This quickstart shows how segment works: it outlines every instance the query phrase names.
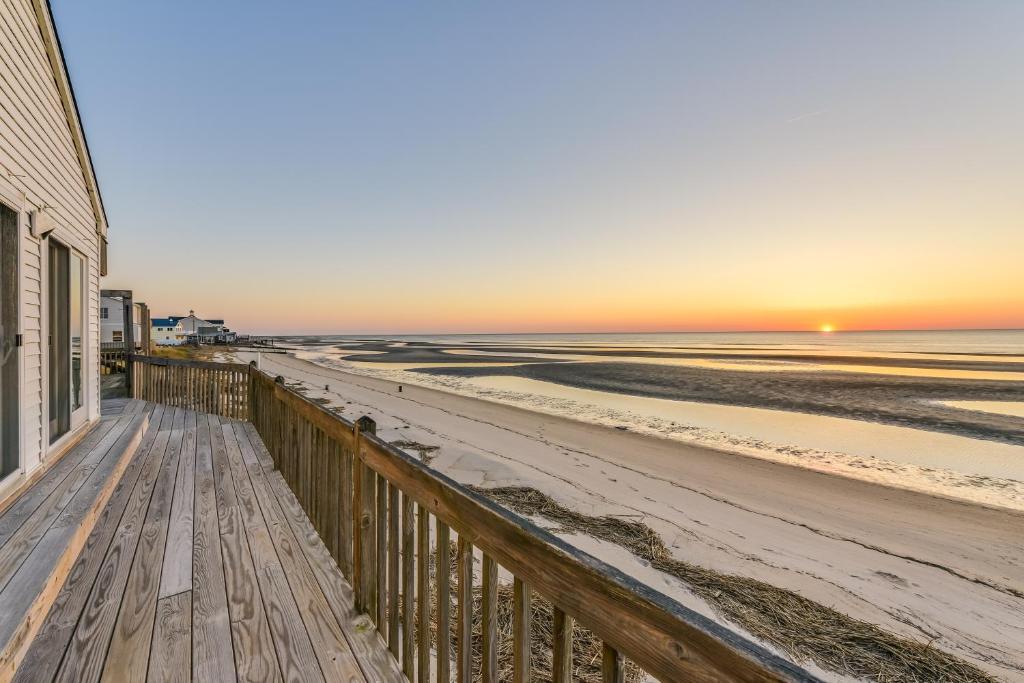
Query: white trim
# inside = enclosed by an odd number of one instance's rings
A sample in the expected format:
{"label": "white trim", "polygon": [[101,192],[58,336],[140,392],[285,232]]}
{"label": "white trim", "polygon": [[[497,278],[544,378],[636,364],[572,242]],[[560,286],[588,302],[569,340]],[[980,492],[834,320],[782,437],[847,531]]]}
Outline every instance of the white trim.
{"label": "white trim", "polygon": [[[25,281],[25,247],[22,242],[23,238],[28,232],[28,214],[24,211],[19,211],[18,216],[18,319],[17,332],[23,340],[21,346],[17,348],[18,364],[18,387],[19,471],[23,474],[27,472],[26,453],[27,426],[25,418],[26,374],[25,370],[26,360],[24,337],[25,303],[27,287]],[[4,495],[0,493],[0,501]]]}
{"label": "white trim", "polygon": [[[88,368],[88,350],[92,347],[88,335],[89,311],[88,306],[89,270],[90,260],[88,255],[74,245],[77,239],[65,240],[63,230],[59,227],[40,243],[46,243],[45,254],[40,254],[41,266],[41,317],[40,345],[41,351],[41,368],[45,368],[45,372],[40,372],[43,378],[40,412],[43,417],[41,421],[41,455],[40,462],[46,462],[54,451],[59,449],[68,434],[74,433],[84,425],[90,424],[99,414],[92,412],[100,390],[98,377],[93,377]],[[77,411],[73,410],[70,417],[69,431],[54,442],[50,443],[49,387],[50,383],[49,298],[50,275],[49,242],[52,240],[64,246],[72,253],[81,256],[84,264],[82,275],[84,281],[82,285],[83,309],[82,354],[83,404]],[[79,422],[75,421],[75,413],[79,414]]]}
{"label": "white trim", "polygon": [[26,210],[25,206],[27,202],[27,198],[24,192],[18,188],[4,175],[0,175],[0,201],[1,201],[20,213]]}
{"label": "white trim", "polygon": [[0,480],[0,501],[5,501],[21,484],[25,480],[26,474],[23,468],[19,468]]}

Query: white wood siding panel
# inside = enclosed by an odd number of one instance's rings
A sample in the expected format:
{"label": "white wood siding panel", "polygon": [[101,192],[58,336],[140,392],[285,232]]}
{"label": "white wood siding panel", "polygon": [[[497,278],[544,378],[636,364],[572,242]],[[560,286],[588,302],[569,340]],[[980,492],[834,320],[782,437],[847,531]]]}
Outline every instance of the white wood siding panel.
{"label": "white wood siding panel", "polygon": [[[82,252],[88,262],[86,281],[87,343],[86,377],[90,419],[99,413],[99,331],[98,312],[99,290],[99,239],[96,233],[96,219],[74,141],[31,0],[0,0],[0,171],[14,176],[11,181],[24,196],[25,213],[45,205],[56,226],[53,237]],[[42,257],[45,247],[22,230],[21,242],[21,318],[23,379],[22,409],[23,462],[28,470],[43,460],[47,446],[43,389],[46,369],[42,315],[45,298]]]}

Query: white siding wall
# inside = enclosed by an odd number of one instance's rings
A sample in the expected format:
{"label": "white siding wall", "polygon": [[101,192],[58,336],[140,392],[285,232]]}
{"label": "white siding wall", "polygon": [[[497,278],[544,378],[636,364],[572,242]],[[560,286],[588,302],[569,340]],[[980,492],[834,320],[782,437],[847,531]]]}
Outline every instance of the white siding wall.
{"label": "white siding wall", "polygon": [[46,369],[44,324],[45,294],[44,254],[46,245],[28,235],[26,213],[45,205],[57,228],[51,235],[87,257],[87,357],[86,372],[89,419],[99,415],[98,351],[99,347],[99,239],[96,233],[96,220],[66,115],[31,0],[0,0],[0,181],[20,196],[22,216],[22,288],[23,380],[22,423],[23,462],[28,471],[38,464],[46,451],[44,391]]}

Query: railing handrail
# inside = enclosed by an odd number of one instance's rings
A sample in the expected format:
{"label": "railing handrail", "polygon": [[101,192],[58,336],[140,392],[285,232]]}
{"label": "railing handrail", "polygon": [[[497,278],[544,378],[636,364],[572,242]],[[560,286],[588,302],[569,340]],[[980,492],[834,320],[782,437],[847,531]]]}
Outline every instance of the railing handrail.
{"label": "railing handrail", "polygon": [[[360,463],[377,474],[544,597],[627,658],[661,681],[701,681],[724,680],[757,681],[817,681],[814,676],[772,652],[584,551],[430,467],[373,434],[360,432],[355,423],[300,394],[254,366],[134,356],[130,359],[159,366],[185,366],[200,369],[247,368],[250,421],[255,422],[257,385],[303,420],[346,449],[354,449],[352,484],[359,496],[355,463]],[[365,598],[359,601],[361,565],[356,557],[349,568],[358,604],[367,605]],[[350,543],[359,546],[359,504],[356,500],[349,508],[353,518]],[[287,443],[278,429],[274,443]],[[375,549],[366,547],[361,552],[372,554]]]}
{"label": "railing handrail", "polygon": [[240,371],[248,371],[250,366],[245,364],[226,362],[178,359],[140,354],[130,354],[127,360],[142,362],[150,365],[172,367],[189,367],[216,370],[224,370],[228,369]]}

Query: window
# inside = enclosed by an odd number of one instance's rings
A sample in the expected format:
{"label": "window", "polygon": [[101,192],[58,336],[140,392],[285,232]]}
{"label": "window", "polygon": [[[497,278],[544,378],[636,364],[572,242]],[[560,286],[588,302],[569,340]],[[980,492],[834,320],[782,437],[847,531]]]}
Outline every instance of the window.
{"label": "window", "polygon": [[108,319],[109,317],[109,311],[107,307],[102,307],[100,310],[100,318],[103,319]]}
{"label": "window", "polygon": [[123,342],[123,330],[113,330],[112,333],[114,342]]}

